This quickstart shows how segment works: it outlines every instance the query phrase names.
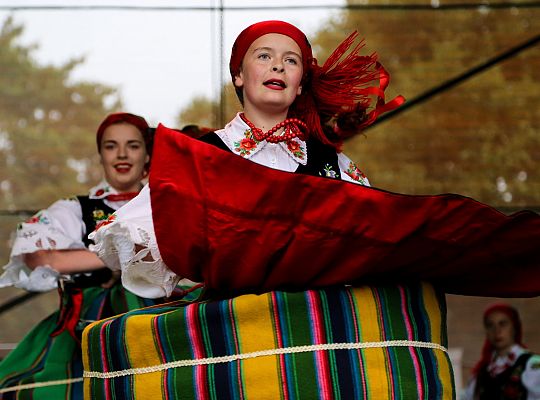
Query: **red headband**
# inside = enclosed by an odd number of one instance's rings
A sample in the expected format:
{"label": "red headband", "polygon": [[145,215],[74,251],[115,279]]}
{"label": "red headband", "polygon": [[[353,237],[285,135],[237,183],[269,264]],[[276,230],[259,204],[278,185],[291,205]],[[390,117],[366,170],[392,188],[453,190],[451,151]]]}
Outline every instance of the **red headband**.
{"label": "red headband", "polygon": [[104,132],[109,126],[120,123],[126,123],[130,124],[134,126],[140,131],[142,135],[146,145],[148,146],[150,139],[149,128],[148,124],[144,118],[134,114],[128,113],[120,112],[118,113],[109,114],[102,122],[98,128],[96,136],[98,151],[98,153],[101,149],[101,142]]}
{"label": "red headband", "polygon": [[229,66],[232,79],[239,74],[243,59],[249,47],[255,40],[264,35],[272,33],[282,34],[291,38],[297,43],[301,50],[304,75],[308,72],[308,67],[313,57],[310,43],[304,33],[293,25],[282,21],[272,20],[270,21],[265,21],[253,24],[242,31],[234,42]]}

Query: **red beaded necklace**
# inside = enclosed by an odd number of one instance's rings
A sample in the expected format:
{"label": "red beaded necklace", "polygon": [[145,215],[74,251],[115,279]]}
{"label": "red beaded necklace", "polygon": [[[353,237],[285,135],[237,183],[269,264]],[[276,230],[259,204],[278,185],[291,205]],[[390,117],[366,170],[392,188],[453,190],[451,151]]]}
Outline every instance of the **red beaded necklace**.
{"label": "red beaded necklace", "polygon": [[[308,129],[306,124],[302,121],[296,118],[289,118],[279,123],[265,133],[259,128],[255,127],[253,123],[247,119],[243,112],[239,115],[246,124],[247,124],[251,131],[255,140],[259,142],[265,140],[271,143],[288,142],[297,137],[302,140],[306,139]],[[274,135],[280,128],[284,128],[282,134],[278,135]]]}
{"label": "red beaded necklace", "polygon": [[107,200],[115,202],[116,201],[125,201],[130,200],[137,196],[140,192],[124,192],[126,193],[110,194],[105,197]]}

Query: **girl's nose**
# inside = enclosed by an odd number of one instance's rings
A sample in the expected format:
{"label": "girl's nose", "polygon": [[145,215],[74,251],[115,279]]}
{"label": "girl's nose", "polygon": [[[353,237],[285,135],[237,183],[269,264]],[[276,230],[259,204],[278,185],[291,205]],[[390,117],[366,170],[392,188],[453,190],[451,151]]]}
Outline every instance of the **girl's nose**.
{"label": "girl's nose", "polygon": [[126,158],[127,158],[127,153],[126,149],[121,146],[119,146],[117,156],[119,159]]}

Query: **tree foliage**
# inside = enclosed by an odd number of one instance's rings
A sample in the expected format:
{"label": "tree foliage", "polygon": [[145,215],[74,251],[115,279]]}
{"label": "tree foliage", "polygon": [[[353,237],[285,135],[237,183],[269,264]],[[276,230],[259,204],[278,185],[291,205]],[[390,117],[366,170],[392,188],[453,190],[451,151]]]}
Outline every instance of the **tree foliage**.
{"label": "tree foliage", "polygon": [[[387,189],[409,193],[430,193],[455,192],[464,194],[494,205],[531,206],[540,205],[540,174],[538,170],[540,154],[540,111],[538,94],[540,90],[540,47],[536,45],[511,58],[505,60],[455,86],[434,95],[426,101],[369,130],[347,143],[345,149],[366,171],[375,185]],[[324,61],[335,46],[349,33],[357,29],[366,40],[365,53],[377,52],[380,60],[392,75],[392,81],[388,90],[389,99],[399,93],[410,100],[532,38],[540,29],[540,10],[530,9],[481,7],[475,10],[391,10],[379,11],[362,9],[346,10],[335,16],[321,29],[312,42],[320,59]],[[380,0],[373,0],[370,5],[387,3]],[[348,4],[363,4],[349,0]]]}
{"label": "tree foliage", "polygon": [[101,178],[101,169],[97,161],[95,134],[97,126],[107,113],[120,107],[121,103],[116,89],[95,82],[72,82],[71,74],[85,59],[71,59],[60,65],[40,65],[33,54],[38,45],[21,45],[20,41],[24,28],[9,18],[4,21],[0,34],[0,209],[32,209],[41,208],[62,197],[86,192],[89,186]]}
{"label": "tree foliage", "polygon": [[[177,126],[183,126],[193,124],[198,126],[218,129],[223,127],[224,123],[230,121],[239,110],[241,106],[237,97],[232,83],[227,83],[221,90],[220,99],[211,99],[205,96],[198,96],[194,98],[188,106],[180,111],[177,117]],[[223,114],[223,121],[219,121],[220,114]],[[221,104],[223,104],[223,110],[220,109]],[[221,99],[223,99],[223,103],[221,103]]]}

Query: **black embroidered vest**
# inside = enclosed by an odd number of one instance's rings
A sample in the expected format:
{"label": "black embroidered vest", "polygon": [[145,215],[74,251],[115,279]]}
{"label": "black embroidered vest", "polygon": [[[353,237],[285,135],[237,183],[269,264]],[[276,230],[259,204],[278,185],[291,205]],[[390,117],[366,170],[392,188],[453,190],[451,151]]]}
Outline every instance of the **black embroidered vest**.
{"label": "black embroidered vest", "polygon": [[532,355],[531,353],[525,353],[520,356],[512,366],[493,378],[484,367],[478,374],[475,392],[475,399],[484,400],[527,400],[527,389],[522,385],[521,377],[525,369],[527,362]]}
{"label": "black embroidered vest", "polygon": [[[306,174],[306,175],[319,176],[336,179],[341,179],[340,169],[339,169],[337,153],[333,147],[325,145],[316,140],[310,138],[306,141],[307,153],[308,156],[306,165],[299,164],[299,165],[295,173]],[[223,150],[230,152],[231,151],[215,132],[209,132],[198,139],[204,142],[211,144]]]}
{"label": "black embroidered vest", "polygon": [[98,221],[106,219],[116,211],[105,204],[102,199],[90,199],[89,196],[76,196],[81,206],[83,221],[86,228],[86,234],[83,240],[87,248],[92,242],[88,237],[89,234],[94,231]]}
{"label": "black embroidered vest", "polygon": [[[102,199],[91,199],[87,196],[76,196],[81,206],[83,222],[84,222],[86,229],[86,233],[83,239],[83,241],[86,247],[93,243],[88,237],[89,234],[94,231],[97,223],[101,220],[108,218],[115,210],[105,204]],[[77,287],[82,287],[99,286],[100,284],[109,280],[112,273],[109,268],[102,268],[91,272],[82,274],[72,274],[71,277],[73,284]]]}

